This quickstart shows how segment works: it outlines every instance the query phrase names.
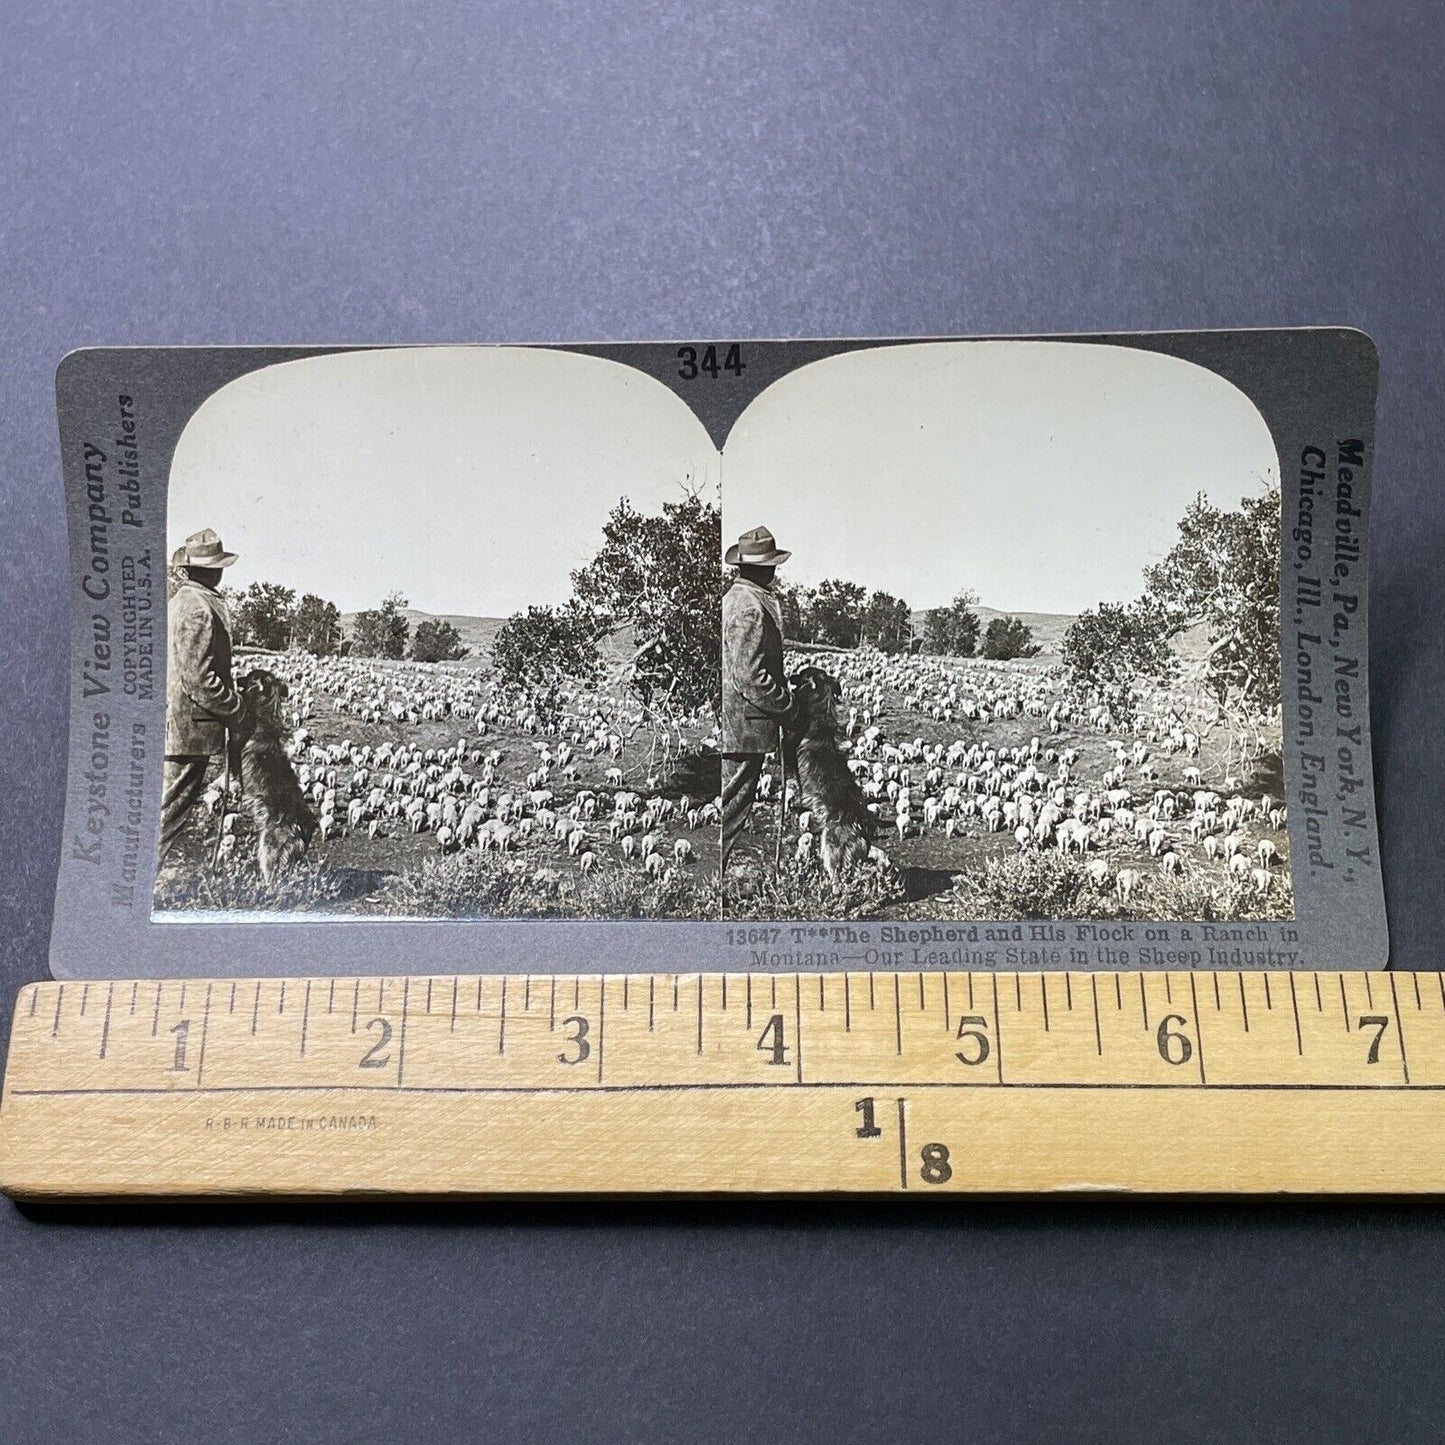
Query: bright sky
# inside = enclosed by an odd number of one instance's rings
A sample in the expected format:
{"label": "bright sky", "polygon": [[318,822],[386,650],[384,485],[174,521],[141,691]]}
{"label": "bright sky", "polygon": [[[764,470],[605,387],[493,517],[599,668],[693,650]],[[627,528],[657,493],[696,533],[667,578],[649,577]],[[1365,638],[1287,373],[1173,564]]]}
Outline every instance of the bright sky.
{"label": "bright sky", "polygon": [[838,576],[903,597],[915,608],[937,606],[970,587],[987,607],[1073,614],[1102,600],[1125,601],[1140,594],[1142,569],[1170,550],[1180,517],[1196,491],[1229,508],[1279,475],[1269,429],[1252,403],[1228,382],[1189,362],[1131,349],[1078,343],[1002,342],[910,344],[851,353],[810,365],[770,386],[740,417],[724,448],[724,539],[765,524],[794,555],[781,574],[800,583]]}
{"label": "bright sky", "polygon": [[761,523],[795,554],[783,575],[806,583],[839,576],[904,597],[915,609],[938,605],[970,587],[988,607],[1062,613],[1139,594],[1142,569],[1169,550],[1183,509],[1198,490],[1230,508],[1279,473],[1272,442],[1258,410],[1230,384],[1191,363],[1131,349],[1063,342],[1001,342],[911,344],[850,353],[803,368],[771,386],[738,419],[720,461],[703,427],[665,386],[621,364],[564,352],[510,347],[409,348],[338,354],[270,367],[230,383],[199,408],[176,448],[169,497],[170,546],[208,525],[240,556],[227,581],[267,580],[318,593],[348,612],[373,605],[395,588],[423,611],[497,617],[569,596],[569,574],[595,553],[605,517],[623,494],[646,513],[680,497],[689,477],[723,498],[725,542]]}
{"label": "bright sky", "polygon": [[179,441],[171,473],[168,527],[171,549],[200,527],[214,527],[239,558],[226,579],[239,587],[259,578],[318,593],[347,612],[374,605],[396,588],[422,611],[504,617],[531,604],[560,603],[570,594],[569,574],[596,553],[606,515],[624,494],[644,513],[681,498],[689,477],[717,494],[720,460],[703,427],[663,385],[624,365],[569,353],[526,348],[456,347],[353,352],[288,363],[249,374],[218,391],[198,410]]}

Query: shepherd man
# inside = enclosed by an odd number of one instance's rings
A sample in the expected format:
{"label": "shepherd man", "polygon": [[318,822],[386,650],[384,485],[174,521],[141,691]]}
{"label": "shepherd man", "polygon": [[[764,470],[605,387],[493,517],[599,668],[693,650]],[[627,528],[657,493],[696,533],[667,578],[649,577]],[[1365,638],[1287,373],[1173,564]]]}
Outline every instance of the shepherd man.
{"label": "shepherd man", "polygon": [[772,532],[761,526],[744,533],[725,553],[725,562],[737,570],[722,599],[723,677],[722,739],[722,824],[721,869],[725,875],[731,851],[747,824],[754,804],[766,754],[778,750],[780,728],[793,721],[798,710],[785,675],[781,607],[774,589],[776,570],[792,553],[778,548]]}
{"label": "shepherd man", "polygon": [[167,703],[160,856],[163,863],[183,831],[189,815],[202,794],[210,761],[226,752],[228,731],[242,719],[243,702],[233,680],[231,623],[226,604],[218,590],[225,569],[235,562],[238,556],[225,550],[216,532],[208,527],[190,536],[171,558],[171,564],[185,575],[169,604]]}

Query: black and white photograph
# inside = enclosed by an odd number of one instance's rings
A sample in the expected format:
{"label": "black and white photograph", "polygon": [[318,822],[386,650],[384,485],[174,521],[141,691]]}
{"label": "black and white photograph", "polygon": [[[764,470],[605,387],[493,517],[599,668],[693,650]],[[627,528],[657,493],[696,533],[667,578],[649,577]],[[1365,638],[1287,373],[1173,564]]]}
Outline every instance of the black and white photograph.
{"label": "black and white photograph", "polygon": [[369,351],[310,358],[254,371],[211,395],[181,435],[170,473],[166,743],[155,917],[323,915],[430,918],[708,919],[717,917],[720,532],[718,454],[689,410],[642,372],[602,359],[543,349],[458,347]]}
{"label": "black and white photograph", "polygon": [[1236,386],[1187,360],[1113,346],[1007,340],[868,348],[806,365],[766,390],[740,418],[725,447],[722,749],[724,905],[727,918],[938,920],[1041,919],[1286,920],[1294,917],[1281,719],[1279,459],[1263,416]]}
{"label": "black and white photograph", "polygon": [[1364,552],[1375,353],[1358,331],[1324,329],[1060,338],[79,350],[59,372],[74,585],[70,810],[52,942],[60,967],[192,967],[198,946],[263,948],[273,967],[310,961],[319,945],[343,967],[382,966],[399,944],[442,971],[474,958],[524,967],[799,966],[839,962],[852,924],[876,924],[924,953],[937,942],[999,964],[1035,923],[1062,931],[1076,965],[1117,966],[1133,928],[1151,931],[1146,961],[1245,967],[1385,956],[1366,699]]}

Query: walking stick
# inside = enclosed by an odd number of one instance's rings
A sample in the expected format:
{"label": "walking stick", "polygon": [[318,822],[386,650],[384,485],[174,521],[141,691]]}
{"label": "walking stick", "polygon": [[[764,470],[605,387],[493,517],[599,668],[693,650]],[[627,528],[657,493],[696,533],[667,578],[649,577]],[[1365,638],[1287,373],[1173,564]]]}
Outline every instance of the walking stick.
{"label": "walking stick", "polygon": [[787,801],[787,779],[788,773],[785,748],[780,728],[779,737],[779,757],[781,782],[779,800],[777,828],[775,842],[775,873],[780,871],[783,838]]}
{"label": "walking stick", "polygon": [[231,774],[231,744],[229,727],[224,729],[223,748],[223,787],[218,826],[211,861],[211,866],[213,871],[217,868],[220,858],[222,841],[225,833],[225,823],[230,796]]}

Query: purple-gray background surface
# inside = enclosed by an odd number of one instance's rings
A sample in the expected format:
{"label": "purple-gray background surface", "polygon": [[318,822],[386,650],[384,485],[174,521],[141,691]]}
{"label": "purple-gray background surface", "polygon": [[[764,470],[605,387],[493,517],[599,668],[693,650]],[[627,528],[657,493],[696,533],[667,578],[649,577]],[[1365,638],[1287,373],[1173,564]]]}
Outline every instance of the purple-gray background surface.
{"label": "purple-gray background surface", "polygon": [[[1445,193],[1445,21],[1434,2],[889,5],[236,3],[105,7],[7,4],[0,81],[0,374],[6,446],[0,506],[0,1027],[17,984],[42,975],[60,823],[68,626],[51,374],[61,354],[80,343],[340,342],[994,333],[1347,322],[1372,332],[1383,355],[1372,535],[1372,698],[1384,863],[1396,964],[1434,967],[1443,882],[1438,718],[1444,673],[1440,228]],[[311,1214],[195,1213],[109,1224],[37,1221],[0,1205],[0,1439],[955,1439],[1435,1439],[1444,1431],[1445,1233],[1435,1206],[914,1205],[565,1206]]]}

